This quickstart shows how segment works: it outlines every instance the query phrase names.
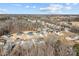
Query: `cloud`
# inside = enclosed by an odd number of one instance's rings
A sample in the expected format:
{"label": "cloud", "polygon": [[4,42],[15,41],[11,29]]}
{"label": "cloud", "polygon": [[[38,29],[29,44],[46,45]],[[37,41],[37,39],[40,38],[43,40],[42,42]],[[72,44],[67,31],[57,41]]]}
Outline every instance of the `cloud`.
{"label": "cloud", "polygon": [[60,12],[60,10],[64,7],[62,5],[56,4],[51,4],[47,7],[40,8],[40,11],[44,11],[51,12]]}
{"label": "cloud", "polygon": [[66,3],[66,5],[70,5],[72,3]]}
{"label": "cloud", "polygon": [[27,5],[27,6],[24,7],[29,8],[31,7]]}
{"label": "cloud", "polygon": [[7,9],[1,8],[0,9],[0,14],[2,14],[7,13]]}
{"label": "cloud", "polygon": [[7,11],[7,9],[0,8],[0,11]]}
{"label": "cloud", "polygon": [[63,6],[58,4],[52,5],[54,4],[51,4],[47,7],[40,8],[41,11],[48,11],[52,12],[60,10],[64,7]]}
{"label": "cloud", "polygon": [[7,14],[5,12],[1,12],[0,10],[0,14]]}
{"label": "cloud", "polygon": [[63,10],[71,10],[73,8],[70,6],[66,6],[58,4],[51,4],[47,7],[44,7],[40,8],[40,11],[44,11],[55,12],[61,12]]}
{"label": "cloud", "polygon": [[71,10],[73,8],[69,6],[65,7],[64,6],[65,10]]}
{"label": "cloud", "polygon": [[26,8],[36,8],[36,6],[31,6],[27,5],[27,6],[24,7]]}
{"label": "cloud", "polygon": [[31,7],[34,8],[36,8],[36,6]]}
{"label": "cloud", "polygon": [[14,4],[12,5],[19,7],[23,5],[20,4]]}
{"label": "cloud", "polygon": [[77,5],[79,3],[66,3],[66,5]]}
{"label": "cloud", "polygon": [[79,3],[73,3],[73,5],[77,5]]}

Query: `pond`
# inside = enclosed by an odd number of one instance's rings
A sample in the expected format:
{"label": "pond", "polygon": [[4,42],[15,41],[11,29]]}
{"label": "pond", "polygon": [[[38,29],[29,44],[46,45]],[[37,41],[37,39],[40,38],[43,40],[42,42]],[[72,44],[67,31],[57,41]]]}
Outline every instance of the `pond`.
{"label": "pond", "polygon": [[32,37],[33,33],[34,32],[28,32],[27,35],[31,35]]}

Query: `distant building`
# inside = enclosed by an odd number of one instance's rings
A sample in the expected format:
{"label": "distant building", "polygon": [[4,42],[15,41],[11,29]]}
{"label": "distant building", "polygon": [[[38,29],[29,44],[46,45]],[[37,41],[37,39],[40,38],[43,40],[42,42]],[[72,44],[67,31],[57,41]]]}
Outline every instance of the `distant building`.
{"label": "distant building", "polygon": [[59,36],[65,35],[61,32],[63,31],[59,32],[55,31],[54,33],[58,35]]}

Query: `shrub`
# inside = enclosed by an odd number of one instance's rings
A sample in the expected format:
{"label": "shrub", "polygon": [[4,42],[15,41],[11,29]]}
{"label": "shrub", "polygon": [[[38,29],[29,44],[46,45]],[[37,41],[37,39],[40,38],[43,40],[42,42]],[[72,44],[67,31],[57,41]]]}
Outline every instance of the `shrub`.
{"label": "shrub", "polygon": [[75,44],[73,48],[75,49],[77,57],[78,55],[79,57],[79,44]]}

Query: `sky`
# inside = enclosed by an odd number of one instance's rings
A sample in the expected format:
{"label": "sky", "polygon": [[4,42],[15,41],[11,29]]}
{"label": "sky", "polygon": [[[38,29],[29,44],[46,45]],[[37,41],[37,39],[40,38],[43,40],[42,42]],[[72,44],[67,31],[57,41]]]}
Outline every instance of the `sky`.
{"label": "sky", "polygon": [[0,14],[79,14],[79,3],[0,3]]}

